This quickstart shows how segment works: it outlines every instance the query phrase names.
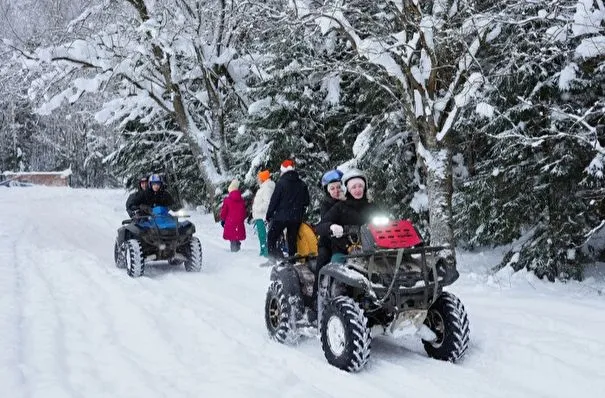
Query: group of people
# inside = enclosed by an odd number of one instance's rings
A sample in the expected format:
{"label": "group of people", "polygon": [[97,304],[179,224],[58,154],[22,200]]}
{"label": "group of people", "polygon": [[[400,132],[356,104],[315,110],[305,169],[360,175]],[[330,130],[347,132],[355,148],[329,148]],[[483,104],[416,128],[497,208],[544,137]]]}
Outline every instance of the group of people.
{"label": "group of people", "polygon": [[[257,175],[258,189],[253,200],[250,220],[257,232],[260,248],[260,255],[269,258],[265,265],[271,265],[283,256],[278,243],[285,229],[289,257],[297,254],[297,239],[299,230],[310,202],[308,187],[296,171],[294,161],[288,159],[281,163],[279,180],[274,184],[269,170],[262,170]],[[320,204],[320,222],[314,227],[319,236],[316,272],[330,262],[342,262],[348,251],[349,242],[344,234],[344,225],[361,225],[369,222],[372,215],[377,209],[367,198],[367,178],[364,173],[356,169],[351,169],[344,173],[335,169],[326,172],[322,177],[321,182],[325,195]],[[228,187],[228,193],[223,202],[220,213],[221,224],[223,228],[223,238],[229,241],[231,251],[236,252],[240,250],[242,241],[246,239],[245,222],[247,218],[246,204],[239,187],[239,181],[235,178]],[[153,174],[148,178],[144,177],[139,182],[139,189],[128,198],[126,205],[128,213],[132,217],[141,212],[148,212],[150,208],[157,205],[169,207],[174,206],[174,200],[165,187],[159,175]]]}
{"label": "group of people", "polygon": [[[296,242],[299,228],[303,220],[306,209],[310,202],[308,188],[295,169],[294,161],[287,159],[280,166],[280,177],[276,183],[272,182],[269,170],[263,170],[257,174],[258,189],[253,200],[251,220],[254,224],[259,239],[260,249],[260,256],[269,257],[269,264],[281,256],[281,250],[278,246],[278,240],[285,229],[289,256],[296,255]],[[223,203],[220,215],[221,223],[224,227],[223,238],[230,241],[232,251],[239,251],[241,240],[246,238],[244,223],[246,219],[246,209],[245,202],[239,189],[239,184],[238,180],[233,180],[228,188],[228,194]]]}
{"label": "group of people", "polygon": [[[278,242],[285,229],[289,257],[296,255],[298,231],[303,221],[306,209],[310,202],[308,189],[305,183],[301,180],[292,160],[285,160],[280,167],[280,176],[276,184],[271,180],[269,170],[264,170],[258,173],[257,180],[259,187],[255,195],[252,206],[252,218],[259,240],[261,256],[269,257],[265,265],[274,264],[282,255]],[[356,169],[349,170],[345,173],[336,169],[325,172],[322,177],[321,182],[325,195],[320,204],[320,221],[315,227],[315,231],[319,235],[316,271],[330,262],[344,261],[344,257],[348,252],[349,241],[345,235],[344,225],[361,225],[368,222],[377,209],[368,199],[367,190],[367,178],[364,173]],[[230,192],[223,204],[221,219],[225,228],[223,238],[232,241],[232,251],[239,251],[239,241],[245,239],[244,223],[246,216],[245,203],[237,187],[235,179],[228,188]]]}
{"label": "group of people", "polygon": [[146,214],[150,212],[152,207],[159,206],[172,207],[175,203],[173,198],[167,190],[165,190],[165,186],[161,178],[158,174],[153,174],[148,177],[146,176],[141,177],[139,181],[138,189],[128,197],[126,204],[126,209],[128,214],[132,218],[139,214]]}

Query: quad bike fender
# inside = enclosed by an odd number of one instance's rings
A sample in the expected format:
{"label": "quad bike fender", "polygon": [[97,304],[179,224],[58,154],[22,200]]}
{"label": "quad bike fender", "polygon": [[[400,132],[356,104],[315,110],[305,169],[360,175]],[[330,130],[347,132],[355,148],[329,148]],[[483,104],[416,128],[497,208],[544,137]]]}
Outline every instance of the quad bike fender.
{"label": "quad bike fender", "polygon": [[139,236],[139,235],[141,231],[139,228],[132,224],[128,224],[119,228],[117,232],[117,242],[122,243],[134,236],[135,237]]}
{"label": "quad bike fender", "polygon": [[300,280],[298,274],[295,269],[291,266],[278,266],[273,268],[271,274],[270,278],[272,281],[276,280],[280,280],[282,283],[284,293],[290,296],[302,297],[302,293],[300,285]]}
{"label": "quad bike fender", "polygon": [[302,293],[299,276],[293,266],[277,266],[273,268],[271,275],[271,281],[278,280],[282,283],[282,290],[288,301],[291,309],[291,319],[294,325],[300,321],[304,314],[303,298]]}
{"label": "quad bike fender", "polygon": [[442,263],[438,262],[437,265],[438,275],[440,270],[443,270],[443,277],[442,286],[448,286],[454,283],[459,277],[459,273],[456,268],[456,264],[451,262],[443,261]]}
{"label": "quad bike fender", "polygon": [[321,268],[319,273],[319,277],[321,280],[324,276],[328,276],[342,284],[365,290],[370,290],[371,288],[370,281],[361,274],[347,267],[346,265],[337,263],[331,263]]}
{"label": "quad bike fender", "polygon": [[181,234],[188,235],[193,235],[196,231],[195,225],[189,221],[185,220],[186,221],[178,222],[178,227]]}
{"label": "quad bike fender", "polygon": [[124,228],[129,232],[125,235],[132,234],[131,236],[139,236],[143,230],[135,225],[133,224],[130,224],[126,225],[122,228]]}

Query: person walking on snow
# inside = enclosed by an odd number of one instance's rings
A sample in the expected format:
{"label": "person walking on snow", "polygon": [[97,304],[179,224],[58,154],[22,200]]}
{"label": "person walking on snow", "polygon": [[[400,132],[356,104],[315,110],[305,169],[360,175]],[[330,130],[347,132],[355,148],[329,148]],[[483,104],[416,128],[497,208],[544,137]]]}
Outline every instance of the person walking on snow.
{"label": "person walking on snow", "polygon": [[240,250],[241,246],[241,241],[246,239],[245,223],[246,215],[246,207],[245,202],[239,189],[239,180],[233,179],[228,188],[228,196],[224,199],[220,215],[221,223],[224,227],[223,238],[230,241],[230,248],[232,252],[236,252]]}
{"label": "person walking on snow", "polygon": [[270,258],[266,265],[273,263],[282,256],[277,246],[277,242],[284,229],[287,229],[287,235],[288,253],[290,257],[296,255],[296,244],[299,228],[310,200],[307,185],[300,179],[299,175],[295,170],[294,161],[287,159],[280,165],[281,175],[277,183],[269,204],[266,216],[266,220],[270,223],[267,240],[267,245]]}
{"label": "person walking on snow", "polygon": [[275,183],[270,178],[270,174],[269,170],[263,170],[257,174],[257,181],[259,185],[259,188],[255,195],[252,206],[252,217],[258,236],[260,247],[260,255],[268,258],[267,239],[267,235],[265,223],[265,220],[271,197],[275,189]]}

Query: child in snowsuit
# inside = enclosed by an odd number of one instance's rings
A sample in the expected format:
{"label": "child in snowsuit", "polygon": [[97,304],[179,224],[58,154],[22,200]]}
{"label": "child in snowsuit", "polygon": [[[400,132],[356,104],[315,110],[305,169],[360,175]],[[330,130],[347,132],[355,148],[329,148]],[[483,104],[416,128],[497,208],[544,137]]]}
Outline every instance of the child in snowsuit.
{"label": "child in snowsuit", "polygon": [[224,199],[220,215],[221,223],[224,227],[223,238],[230,241],[230,248],[232,252],[236,252],[240,250],[241,246],[241,241],[246,239],[246,234],[244,222],[246,218],[246,207],[245,202],[239,190],[239,181],[235,178],[228,187],[228,196]]}

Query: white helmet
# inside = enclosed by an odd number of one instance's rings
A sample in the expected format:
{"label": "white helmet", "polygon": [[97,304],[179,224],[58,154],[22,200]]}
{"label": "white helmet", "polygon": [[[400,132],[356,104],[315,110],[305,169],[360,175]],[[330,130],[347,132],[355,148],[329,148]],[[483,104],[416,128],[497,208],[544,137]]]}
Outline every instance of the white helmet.
{"label": "white helmet", "polygon": [[367,178],[365,174],[365,173],[358,169],[353,168],[346,171],[343,175],[341,179],[342,184],[342,188],[345,193],[347,192],[347,185],[348,181],[354,178],[361,178],[364,182],[366,186],[366,190],[367,188]]}

